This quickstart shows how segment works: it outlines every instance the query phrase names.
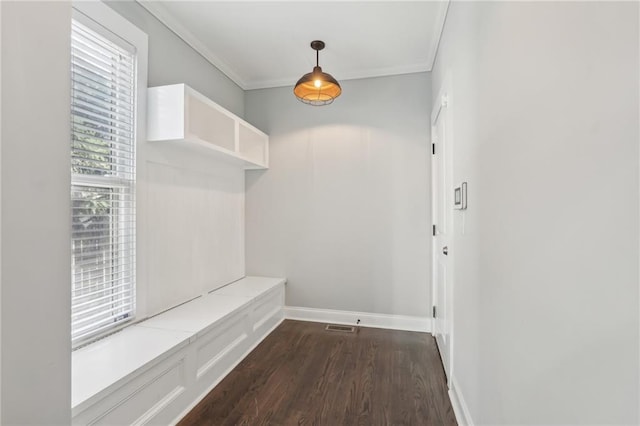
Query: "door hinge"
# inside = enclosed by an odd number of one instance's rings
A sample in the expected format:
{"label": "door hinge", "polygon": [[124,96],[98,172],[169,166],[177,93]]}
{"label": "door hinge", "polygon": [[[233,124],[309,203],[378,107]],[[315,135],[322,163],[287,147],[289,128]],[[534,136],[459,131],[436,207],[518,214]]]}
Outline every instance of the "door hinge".
{"label": "door hinge", "polygon": [[432,225],[432,235],[435,236],[436,236],[436,225],[434,225],[436,224]]}
{"label": "door hinge", "polygon": [[436,318],[436,307],[437,306],[433,305],[432,310],[432,317],[435,318]]}
{"label": "door hinge", "polygon": [[432,143],[432,155],[435,155],[436,152],[435,143]]}

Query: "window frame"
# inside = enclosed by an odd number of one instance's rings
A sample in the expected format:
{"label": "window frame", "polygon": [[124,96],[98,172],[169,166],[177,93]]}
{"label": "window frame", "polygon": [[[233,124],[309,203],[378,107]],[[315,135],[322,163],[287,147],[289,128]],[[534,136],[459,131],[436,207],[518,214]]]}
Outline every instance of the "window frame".
{"label": "window frame", "polygon": [[[144,32],[99,0],[90,1],[76,1],[72,3],[72,19],[78,22],[118,45],[128,44],[135,49],[134,61],[136,88],[134,96],[134,123],[133,142],[136,154],[134,168],[135,172],[132,195],[135,205],[135,223],[134,234],[132,238],[135,243],[135,258],[134,307],[132,319],[101,333],[97,334],[77,343],[72,349],[77,349],[103,337],[142,320],[147,317],[146,302],[146,277],[141,247],[140,228],[141,220],[140,207],[142,203],[140,197],[144,184],[140,178],[146,176],[144,168],[145,161],[141,161],[144,143],[146,143],[146,113],[148,58],[148,36]],[[81,176],[70,181],[70,189],[75,185],[82,185],[87,182],[93,186],[111,187],[108,183],[114,178],[94,179],[90,176]]]}

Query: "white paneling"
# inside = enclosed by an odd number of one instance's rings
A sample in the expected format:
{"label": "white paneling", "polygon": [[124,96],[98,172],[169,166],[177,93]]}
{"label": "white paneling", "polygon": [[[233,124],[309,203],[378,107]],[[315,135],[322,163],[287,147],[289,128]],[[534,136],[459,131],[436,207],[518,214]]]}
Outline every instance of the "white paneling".
{"label": "white paneling", "polygon": [[1,23],[2,149],[0,171],[2,215],[1,220],[2,269],[1,274],[2,290],[1,323],[2,350],[1,405],[1,424],[70,424],[70,402],[70,340],[70,156],[70,30],[71,6],[68,1],[52,2],[1,2]]}
{"label": "white paneling", "polygon": [[250,275],[287,276],[287,304],[302,307],[425,317],[430,309],[430,241],[431,219],[429,196],[430,166],[430,77],[427,72],[412,75],[348,81],[343,84],[343,95],[330,106],[314,108],[297,101],[289,88],[248,91],[246,98],[247,117],[270,136],[270,170],[247,173],[246,192],[247,271]]}
{"label": "white paneling", "polygon": [[244,277],[244,171],[240,168],[216,164],[208,174],[183,167],[149,162],[147,166],[147,209],[146,226],[148,234],[147,255],[149,284],[148,297],[149,314],[157,313],[238,279]]}
{"label": "white paneling", "polygon": [[251,314],[253,327],[253,331],[260,330],[264,330],[269,328],[274,325],[268,323],[269,320],[275,318],[277,313],[282,311],[282,306],[284,302],[284,291],[275,291],[265,295],[255,301]]}
{"label": "white paneling", "polygon": [[[225,287],[243,296],[218,295],[216,291],[177,307],[74,352],[73,366],[74,402],[73,424],[174,424],[219,382],[257,345],[283,320],[284,278],[249,277]],[[265,300],[274,309],[264,312]],[[249,288],[254,291],[249,294],[245,291]],[[222,308],[222,313],[216,312],[216,308]],[[259,316],[253,315],[257,308]]]}
{"label": "white paneling", "polygon": [[248,314],[245,312],[236,315],[228,319],[222,323],[213,330],[199,338],[196,350],[196,355],[197,379],[201,379],[205,375],[213,368],[225,359],[223,358],[228,355],[248,338]]}
{"label": "white paneling", "polygon": [[[181,397],[189,383],[187,371],[188,363],[186,358],[189,352],[184,347],[178,350],[174,350],[168,355],[161,352],[147,364],[142,364],[143,368],[137,368],[122,380],[103,391],[90,400],[84,402],[74,409],[72,424],[78,426],[90,424],[115,425],[143,424],[166,411],[167,407],[180,401]],[[146,339],[148,343],[153,340],[152,333]]]}
{"label": "white paneling", "polygon": [[116,425],[153,423],[154,417],[185,390],[186,383],[185,376],[185,359],[179,359],[174,363],[164,366],[160,374],[154,377],[150,375],[150,380],[142,385],[132,394],[127,396],[122,402],[92,424],[101,425]]}
{"label": "white paneling", "polygon": [[455,286],[454,350],[455,386],[475,424],[638,424],[640,392],[638,282],[639,171],[640,59],[639,3],[635,2],[451,2],[433,74],[434,91],[447,79],[452,83],[454,182],[469,181],[468,209],[454,214]]}
{"label": "white paneling", "polygon": [[191,334],[184,331],[145,328],[135,325],[127,328],[107,338],[73,352],[72,365],[72,403],[75,415],[95,402],[94,396],[106,389],[113,391],[123,384],[122,380],[162,355],[186,344]]}

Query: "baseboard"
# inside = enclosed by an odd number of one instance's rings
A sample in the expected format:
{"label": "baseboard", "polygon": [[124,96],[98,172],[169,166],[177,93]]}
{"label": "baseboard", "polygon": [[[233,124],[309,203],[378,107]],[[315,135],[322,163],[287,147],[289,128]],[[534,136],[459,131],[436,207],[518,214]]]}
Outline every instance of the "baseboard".
{"label": "baseboard", "polygon": [[295,320],[332,323],[337,324],[356,325],[359,318],[360,326],[367,327],[391,329],[422,332],[431,332],[431,319],[427,317],[420,317],[397,315],[344,311],[299,307],[285,306],[284,310],[285,318]]}
{"label": "baseboard", "polygon": [[448,392],[458,425],[463,426],[474,426],[471,416],[465,401],[463,397],[459,386],[454,376],[452,374],[451,388]]}

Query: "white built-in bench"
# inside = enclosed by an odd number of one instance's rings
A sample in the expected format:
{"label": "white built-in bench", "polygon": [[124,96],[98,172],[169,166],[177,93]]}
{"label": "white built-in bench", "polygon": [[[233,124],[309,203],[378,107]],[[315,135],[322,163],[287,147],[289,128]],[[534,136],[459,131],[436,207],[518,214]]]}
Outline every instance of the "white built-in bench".
{"label": "white built-in bench", "polygon": [[247,277],[133,326],[72,353],[72,408],[73,424],[127,425],[132,424],[172,424],[177,422],[219,382],[260,342],[283,320],[284,292],[285,278]]}

